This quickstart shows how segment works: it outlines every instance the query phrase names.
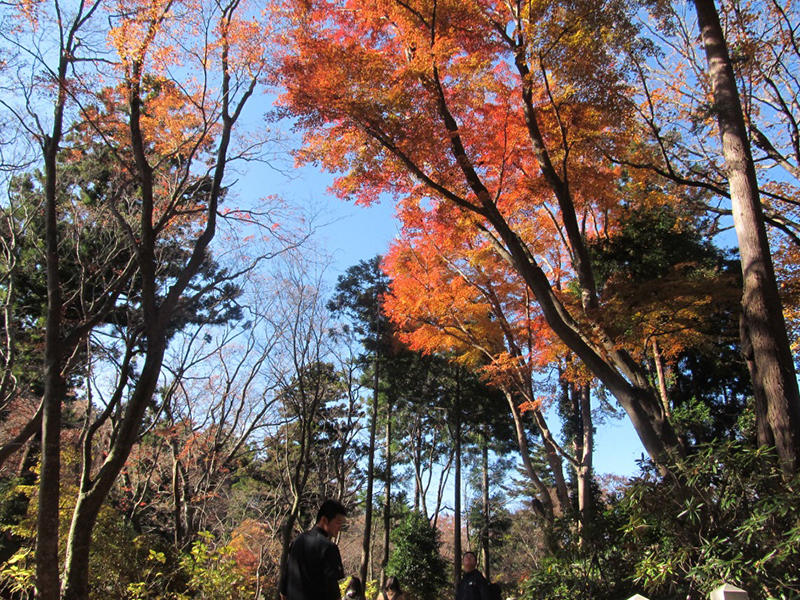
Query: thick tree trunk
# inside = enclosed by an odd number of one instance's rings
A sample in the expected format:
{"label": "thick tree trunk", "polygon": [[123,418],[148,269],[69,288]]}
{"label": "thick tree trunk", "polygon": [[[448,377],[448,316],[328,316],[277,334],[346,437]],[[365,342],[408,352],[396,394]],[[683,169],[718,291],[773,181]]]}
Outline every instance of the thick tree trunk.
{"label": "thick tree trunk", "polygon": [[62,600],[88,600],[89,553],[93,528],[100,509],[124,465],[139,434],[144,414],[156,388],[166,344],[162,326],[153,323],[151,327],[161,329],[160,333],[152,332],[150,336],[150,344],[140,377],[123,414],[117,433],[115,444],[95,477],[90,476],[92,471],[86,447],[84,453],[79,495],[74,509],[67,543]]}
{"label": "thick tree trunk", "polygon": [[[768,404],[764,389],[762,387],[753,385],[754,407],[756,422],[757,443],[760,446],[770,447],[775,445],[775,441],[772,430],[769,423],[767,409]],[[752,380],[755,380],[757,372],[753,354],[753,350],[745,320],[743,313],[740,317],[740,328],[741,350]]]}
{"label": "thick tree trunk", "polygon": [[378,416],[379,363],[379,359],[376,352],[374,368],[373,393],[371,408],[369,431],[369,442],[367,472],[367,484],[365,504],[365,517],[360,566],[359,572],[362,583],[366,585],[370,557],[372,526],[375,449],[376,445],[376,432]]}
{"label": "thick tree trunk", "polygon": [[731,195],[733,217],[739,245],[743,277],[742,307],[745,336],[743,343],[752,349],[752,361],[748,361],[757,400],[762,397],[766,402],[766,416],[783,470],[787,475],[796,473],[800,467],[800,397],[767,238],[755,171],[734,73],[714,0],[695,0],[698,23],[708,62],[708,73],[712,86],[715,114],[717,118]]}

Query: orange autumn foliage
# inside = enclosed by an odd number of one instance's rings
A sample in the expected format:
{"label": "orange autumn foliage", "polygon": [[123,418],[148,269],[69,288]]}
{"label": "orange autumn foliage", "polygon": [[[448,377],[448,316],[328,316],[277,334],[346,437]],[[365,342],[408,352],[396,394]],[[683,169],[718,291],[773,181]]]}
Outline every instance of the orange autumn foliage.
{"label": "orange autumn foliage", "polygon": [[449,352],[465,363],[480,367],[489,380],[499,386],[514,390],[522,397],[530,397],[532,372],[549,364],[564,348],[551,334],[525,287],[508,267],[492,250],[488,240],[473,227],[469,216],[454,214],[459,210],[441,202],[429,210],[405,205],[401,213],[405,226],[401,238],[392,245],[383,265],[392,280],[390,292],[385,299],[384,308],[398,327],[402,340],[412,348],[426,352]]}
{"label": "orange autumn foliage", "polygon": [[[417,348],[449,347],[474,360],[479,354],[496,369],[507,370],[524,355],[538,354],[527,349],[504,356],[505,339],[520,332],[503,330],[492,305],[474,299],[481,296],[479,278],[497,283],[499,295],[510,294],[501,310],[515,327],[535,323],[535,338],[555,345],[532,301],[515,271],[496,249],[493,230],[450,148],[451,135],[440,119],[437,94],[441,91],[457,123],[464,150],[500,213],[545,272],[558,299],[573,312],[589,337],[596,335],[604,313],[584,314],[575,293],[574,247],[566,234],[560,207],[541,169],[523,115],[521,80],[498,26],[503,20],[504,4],[496,2],[291,2],[297,22],[283,68],[288,90],[280,101],[297,117],[306,142],[297,156],[298,162],[314,162],[337,174],[333,187],[337,195],[367,204],[389,194],[398,201],[405,236],[388,260],[386,269],[396,278],[394,316],[407,331],[414,313],[420,330],[406,335]],[[626,92],[612,58],[605,56],[590,32],[576,25],[564,49],[545,51],[559,35],[557,21],[534,20],[567,8],[544,3],[528,6],[527,29],[537,52],[543,85],[534,87],[532,101],[549,158],[568,184],[571,200],[585,240],[613,235],[620,204],[632,192],[622,190],[628,176],[604,157],[607,150],[627,145],[632,129],[619,97]],[[669,202],[662,190],[635,193],[646,202]],[[469,271],[478,264],[491,267],[487,274]],[[592,15],[600,32],[606,26],[601,15]]]}

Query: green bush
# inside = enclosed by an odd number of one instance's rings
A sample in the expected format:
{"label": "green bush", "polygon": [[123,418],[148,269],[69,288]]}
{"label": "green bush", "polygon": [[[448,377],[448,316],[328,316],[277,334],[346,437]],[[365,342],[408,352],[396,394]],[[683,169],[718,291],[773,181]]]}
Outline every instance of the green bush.
{"label": "green bush", "polygon": [[604,513],[600,515],[591,539],[582,547],[577,543],[578,533],[567,523],[560,526],[562,546],[554,555],[541,559],[528,575],[523,587],[525,599],[563,600],[577,598],[608,600],[628,597],[638,592],[654,600],[707,597],[710,591],[726,582],[746,590],[751,600],[785,600],[800,598],[800,478],[784,481],[774,454],[765,448],[756,449],[740,442],[729,441],[700,445],[688,457],[676,462],[669,477],[661,477],[650,463],[644,465],[641,475],[625,485],[619,498],[612,498]]}
{"label": "green bush", "polygon": [[419,513],[413,512],[408,514],[398,526],[393,529],[391,534],[392,550],[386,573],[398,577],[406,595],[418,600],[433,600],[439,597],[441,591],[447,583],[447,563],[439,553],[441,543],[438,530],[432,526],[426,518]]}
{"label": "green bush", "polygon": [[651,468],[629,486],[620,505],[626,519],[623,529],[624,537],[635,542],[634,580],[651,597],[704,596],[723,582],[734,584],[748,592],[751,600],[796,598],[800,596],[800,497],[800,477],[784,482],[774,454],[763,448],[754,449],[737,441],[699,446],[694,454],[676,464],[674,472],[677,477],[661,478]]}

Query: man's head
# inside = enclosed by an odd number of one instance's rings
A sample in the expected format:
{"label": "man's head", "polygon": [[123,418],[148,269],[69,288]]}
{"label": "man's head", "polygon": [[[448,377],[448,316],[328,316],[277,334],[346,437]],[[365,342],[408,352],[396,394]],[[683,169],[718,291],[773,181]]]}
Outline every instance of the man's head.
{"label": "man's head", "polygon": [[468,551],[463,554],[462,561],[463,570],[468,573],[476,569],[477,563],[477,558],[474,552]]}
{"label": "man's head", "polygon": [[328,537],[332,538],[336,536],[346,521],[347,511],[345,507],[339,502],[335,500],[329,499],[323,502],[317,514],[317,521],[316,525],[326,533]]}

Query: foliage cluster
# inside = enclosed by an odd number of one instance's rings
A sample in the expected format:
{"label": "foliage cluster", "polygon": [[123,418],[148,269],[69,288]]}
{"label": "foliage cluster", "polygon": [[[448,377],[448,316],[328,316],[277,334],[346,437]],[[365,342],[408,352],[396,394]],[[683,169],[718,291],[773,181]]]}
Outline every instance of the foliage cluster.
{"label": "foliage cluster", "polygon": [[[734,213],[737,200],[717,137],[716,79],[697,54],[691,7],[721,16],[742,90],[743,141],[753,146],[771,239],[780,250],[778,278],[794,336],[800,329],[800,239],[798,91],[798,2],[666,2],[646,0],[378,0],[271,0],[264,6],[244,1],[128,0],[80,2],[0,2],[0,90],[0,157],[5,196],[0,207],[0,452],[0,586],[14,600],[36,594],[47,600],[95,597],[172,600],[269,596],[293,534],[307,527],[323,497],[385,510],[381,524],[364,517],[362,572],[376,578],[375,528],[382,528],[386,573],[398,575],[414,600],[441,598],[447,578],[438,524],[451,476],[468,464],[466,509],[453,497],[458,519],[466,512],[467,542],[489,555],[485,569],[529,598],[618,598],[639,590],[656,599],[703,594],[723,580],[743,586],[757,600],[800,596],[800,483],[800,409],[787,386],[772,385],[760,350],[767,341],[786,348],[782,323],[762,334],[747,281],[775,285],[775,274],[753,278],[752,266],[768,263],[769,248],[743,270],[713,245],[721,217]],[[230,160],[262,158],[262,134],[235,136],[233,128],[260,84],[281,78],[280,114],[291,116],[304,137],[296,158],[334,172],[333,192],[366,204],[390,195],[397,203],[402,231],[385,260],[374,258],[349,269],[329,302],[316,256],[308,260],[266,206],[236,209],[225,169]],[[610,395],[625,409],[651,458],[638,477],[611,491],[597,484],[593,463],[595,426],[615,410]],[[525,508],[512,513],[502,507],[511,449],[518,449],[525,479],[516,491]],[[5,162],[10,123],[41,156],[24,166]],[[222,222],[232,225],[230,246],[210,246]],[[777,448],[784,470],[753,441]],[[385,484],[382,502],[372,488],[378,478]],[[280,254],[281,267],[259,269]],[[367,428],[369,464],[362,464]]]}
{"label": "foliage cluster", "polygon": [[[579,597],[611,600],[640,593],[654,600],[689,597],[695,599],[708,597],[709,592],[723,583],[730,583],[748,591],[749,597],[758,600],[796,598],[800,592],[800,578],[795,567],[800,559],[800,503],[797,492],[798,481],[784,482],[771,451],[736,441],[724,441],[700,445],[695,452],[675,465],[675,477],[661,477],[649,463],[642,464],[642,473],[624,486],[619,494],[609,498],[588,544],[568,543],[555,555],[546,557],[529,573],[523,585],[525,598],[565,599]],[[677,478],[683,478],[691,491],[679,488]]]}
{"label": "foliage cluster", "polygon": [[393,550],[387,568],[387,575],[393,575],[399,578],[402,587],[408,590],[410,597],[420,600],[434,600],[439,598],[447,582],[447,565],[439,551],[441,543],[438,530],[432,526],[428,519],[417,512],[410,512],[392,531]]}

